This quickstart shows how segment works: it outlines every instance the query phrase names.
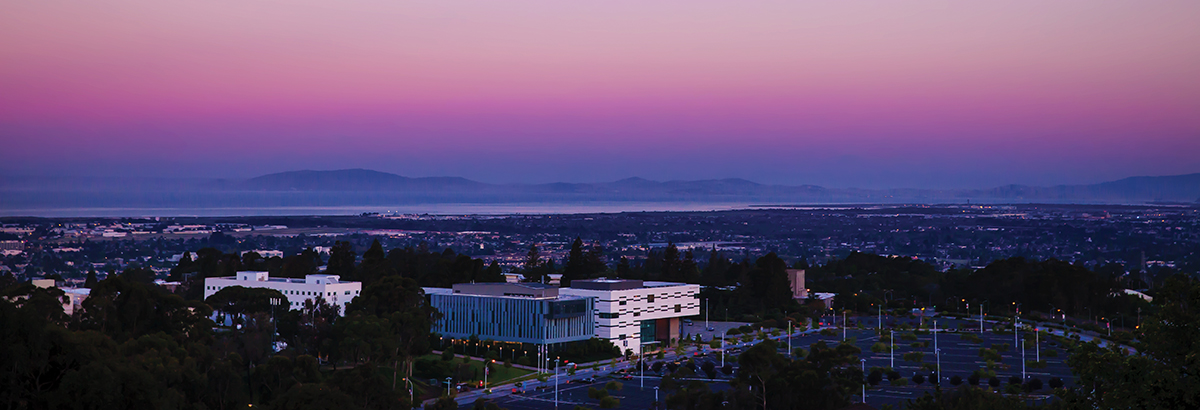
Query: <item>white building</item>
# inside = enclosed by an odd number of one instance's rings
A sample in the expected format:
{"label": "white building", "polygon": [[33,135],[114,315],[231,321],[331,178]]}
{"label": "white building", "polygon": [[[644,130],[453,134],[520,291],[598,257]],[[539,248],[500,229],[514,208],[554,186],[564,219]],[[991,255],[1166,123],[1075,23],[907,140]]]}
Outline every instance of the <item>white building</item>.
{"label": "white building", "polygon": [[277,250],[266,250],[259,249],[253,250],[242,251],[239,256],[243,256],[248,253],[254,252],[264,259],[269,259],[273,257],[277,257],[281,258],[285,257],[283,251]]}
{"label": "white building", "polygon": [[593,313],[595,317],[595,337],[611,341],[623,351],[630,350],[635,354],[640,354],[644,350],[652,350],[679,339],[681,318],[700,314],[699,285],[693,284],[631,280],[596,279],[571,281],[571,288],[560,288],[560,294],[580,296],[593,298]]}
{"label": "white building", "polygon": [[204,299],[206,299],[225,287],[240,286],[250,288],[265,288],[277,290],[284,294],[287,298],[288,306],[292,309],[301,309],[305,300],[310,299],[324,298],[328,303],[339,307],[339,313],[344,316],[346,305],[361,292],[361,282],[342,282],[339,275],[311,274],[302,279],[284,278],[269,278],[268,272],[260,271],[243,271],[232,277],[214,277],[205,279]]}

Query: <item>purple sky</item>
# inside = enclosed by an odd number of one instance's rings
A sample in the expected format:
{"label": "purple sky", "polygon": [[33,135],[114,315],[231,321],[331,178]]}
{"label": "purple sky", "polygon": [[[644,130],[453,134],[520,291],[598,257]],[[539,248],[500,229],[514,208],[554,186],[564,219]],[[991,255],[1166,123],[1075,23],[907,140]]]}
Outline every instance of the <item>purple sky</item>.
{"label": "purple sky", "polygon": [[1035,184],[1090,183],[1137,175],[1200,173],[1200,1],[870,1],[848,2],[611,1],[597,2],[530,1],[488,2],[422,1],[45,1],[13,1],[0,5],[0,175],[131,175],[244,177],[296,169],[368,168],[411,176],[459,176],[487,182],[607,181],[633,176],[662,180],[738,177],[769,183],[870,187],[987,187],[1009,183]]}

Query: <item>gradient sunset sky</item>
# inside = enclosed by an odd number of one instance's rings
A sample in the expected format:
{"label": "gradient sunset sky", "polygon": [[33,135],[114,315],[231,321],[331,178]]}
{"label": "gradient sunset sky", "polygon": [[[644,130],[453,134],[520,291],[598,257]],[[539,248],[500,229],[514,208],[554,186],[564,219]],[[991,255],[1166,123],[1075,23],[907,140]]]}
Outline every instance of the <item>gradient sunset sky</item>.
{"label": "gradient sunset sky", "polygon": [[1091,183],[1138,175],[1200,173],[1200,1],[574,1],[226,0],[78,1],[36,0],[0,3],[0,175],[60,175],[246,177],[286,170],[368,168],[410,176],[459,176],[486,182],[597,182],[636,176],[659,180],[740,177],[763,183],[814,184],[836,187],[988,187],[1003,184]]}

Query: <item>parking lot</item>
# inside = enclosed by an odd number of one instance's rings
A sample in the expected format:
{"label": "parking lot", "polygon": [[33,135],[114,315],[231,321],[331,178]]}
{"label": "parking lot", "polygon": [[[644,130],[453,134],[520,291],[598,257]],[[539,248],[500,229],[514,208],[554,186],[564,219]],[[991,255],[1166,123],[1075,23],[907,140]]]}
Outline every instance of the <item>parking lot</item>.
{"label": "parking lot", "polygon": [[[917,340],[902,340],[901,335],[912,331],[895,331],[894,353],[872,353],[871,346],[880,341],[877,330],[878,319],[863,317],[861,322],[867,329],[848,329],[845,337],[857,339],[855,345],[863,351],[861,358],[866,360],[865,365],[868,370],[874,367],[893,368],[909,381],[907,386],[892,386],[886,379],[867,390],[867,403],[878,408],[884,404],[898,405],[909,399],[914,399],[935,389],[931,380],[916,386],[910,379],[918,372],[930,380],[933,372],[925,368],[926,363],[937,367],[938,355],[934,352],[934,333],[915,335]],[[941,350],[940,357],[943,389],[955,388],[950,383],[950,377],[958,376],[963,379],[962,385],[968,385],[966,380],[973,371],[986,367],[986,360],[979,355],[980,349],[995,344],[1009,344],[1009,350],[1000,353],[1002,360],[997,362],[996,377],[1002,381],[1001,390],[1008,386],[1010,376],[1022,377],[1022,353],[1019,338],[1014,346],[1014,334],[997,334],[990,331],[980,334],[975,322],[951,319],[938,321],[937,348]],[[1033,394],[1049,395],[1051,390],[1047,384],[1051,378],[1058,377],[1069,386],[1074,378],[1065,362],[1067,354],[1062,348],[1043,338],[1037,346],[1031,341],[1025,342],[1025,360],[1036,361],[1040,348],[1041,358],[1048,365],[1042,369],[1025,368],[1026,378],[1039,378],[1043,383],[1043,388]],[[834,336],[823,336],[815,333],[792,338],[793,348],[807,348],[812,344],[822,340],[832,346],[843,341],[841,329],[837,329]],[[903,355],[910,352],[924,352],[921,363],[903,360]],[[884,325],[917,322],[885,317]],[[979,343],[962,339],[962,332],[980,337]],[[928,341],[928,347],[912,347],[913,343],[923,344]],[[987,386],[987,377],[980,381],[981,386]]]}
{"label": "parking lot", "polygon": [[[990,330],[980,334],[975,321],[952,319],[939,319],[936,335],[937,353],[934,346],[935,332],[917,334],[911,331],[895,330],[894,352],[872,353],[872,345],[881,340],[876,327],[880,322],[875,316],[850,320],[863,327],[846,329],[845,337],[855,339],[855,345],[861,349],[866,368],[892,368],[908,381],[906,385],[893,385],[885,378],[877,385],[868,387],[866,402],[877,408],[885,404],[900,406],[906,401],[934,391],[933,372],[927,365],[936,368],[940,356],[943,389],[952,389],[950,378],[957,375],[963,379],[961,385],[968,385],[967,378],[976,370],[983,369],[987,363],[980,355],[980,349],[1007,343],[1008,349],[1000,352],[1001,360],[995,363],[994,371],[1001,382],[999,390],[1005,391],[1012,376],[1022,377],[1022,355],[1020,337],[1014,345],[1014,333],[995,333]],[[1050,395],[1049,379],[1058,377],[1069,386],[1074,379],[1066,362],[1066,351],[1044,337],[1037,346],[1031,341],[1025,341],[1025,360],[1035,361],[1040,353],[1046,368],[1025,368],[1026,379],[1037,378],[1043,382],[1043,387],[1032,395],[1035,401]],[[625,386],[610,395],[621,400],[619,408],[647,409],[655,400],[655,389],[660,380],[650,372],[642,379],[632,372],[634,379],[620,380]],[[513,409],[555,409],[553,382],[546,390],[526,389],[526,394],[495,397],[491,399],[502,407]],[[614,379],[601,376],[594,384],[564,383],[559,386],[558,408],[573,408],[576,404],[598,409],[598,401],[587,396],[588,387],[603,389],[605,383]],[[832,346],[843,341],[842,329],[832,328],[834,335],[823,335],[813,332],[791,338],[792,348],[807,348],[814,343],[823,341]],[[884,316],[884,326],[915,325],[918,321],[901,318],[891,318]],[[711,390],[721,390],[730,388],[725,381],[720,379],[709,383]],[[920,363],[903,359],[904,353],[923,352]],[[709,359],[719,364],[719,354],[696,359],[697,364]],[[911,378],[918,373],[924,375],[928,380],[918,385]],[[963,339],[964,333],[979,337],[979,342]],[[989,378],[983,377],[978,385],[987,387]],[[736,358],[730,355],[725,360],[736,365]],[[786,349],[788,339],[780,340],[781,348]],[[659,400],[665,400],[666,393],[659,391]],[[856,393],[851,401],[862,400]],[[471,408],[468,402],[462,408]],[[638,387],[642,380],[645,387]]]}

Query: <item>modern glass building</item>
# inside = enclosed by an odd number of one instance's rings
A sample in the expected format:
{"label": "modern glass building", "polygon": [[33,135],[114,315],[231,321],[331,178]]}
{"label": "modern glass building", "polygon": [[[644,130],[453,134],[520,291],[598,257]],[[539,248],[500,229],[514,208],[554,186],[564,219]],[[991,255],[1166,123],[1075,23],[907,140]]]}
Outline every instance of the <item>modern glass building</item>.
{"label": "modern glass building", "polygon": [[544,345],[586,340],[594,336],[593,302],[591,298],[575,296],[560,296],[557,287],[533,283],[468,283],[453,285],[452,289],[440,288],[424,288],[430,304],[444,316],[434,324],[432,330],[446,337],[464,339],[473,335],[482,340],[527,343]]}

